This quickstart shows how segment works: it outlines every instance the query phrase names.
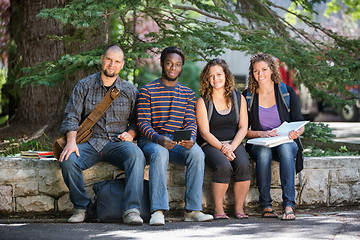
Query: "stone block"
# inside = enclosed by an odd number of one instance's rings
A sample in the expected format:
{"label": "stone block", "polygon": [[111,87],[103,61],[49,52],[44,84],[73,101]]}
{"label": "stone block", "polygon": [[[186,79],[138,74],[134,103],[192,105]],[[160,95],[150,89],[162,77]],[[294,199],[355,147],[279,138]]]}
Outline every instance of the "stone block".
{"label": "stone block", "polygon": [[354,167],[359,168],[360,166],[359,156],[338,156],[330,157],[332,156],[328,157],[308,157],[304,158],[304,168],[309,169],[334,169],[343,168]]}
{"label": "stone block", "polygon": [[35,177],[31,179],[29,179],[26,181],[15,184],[15,189],[14,196],[16,197],[23,196],[27,196],[36,195],[39,193],[38,188],[38,182]]}
{"label": "stone block", "polygon": [[12,195],[13,190],[12,186],[1,185],[0,188],[0,212],[4,213],[8,213],[13,212],[13,193]]}
{"label": "stone block", "polygon": [[21,169],[12,168],[14,169],[0,169],[0,183],[5,184],[11,184],[19,182],[27,181],[27,180],[35,177],[36,175],[36,171],[34,170],[26,170],[19,168]]}
{"label": "stone block", "polygon": [[329,170],[329,184],[330,186],[334,186],[339,184],[338,171],[337,169],[333,169]]}
{"label": "stone block", "polygon": [[300,204],[316,205],[317,204],[323,205],[328,203],[329,189],[328,191],[329,186],[328,182],[329,178],[329,170],[321,170],[313,169],[311,170],[305,169],[302,171],[303,175],[303,185],[302,190],[299,197],[301,199]]}
{"label": "stone block", "polygon": [[212,204],[212,200],[211,189],[204,190],[204,189],[203,187],[202,199],[202,203],[203,209],[211,209],[213,208]]}
{"label": "stone block", "polygon": [[250,187],[249,192],[245,200],[245,205],[254,205],[259,204],[259,192],[257,188],[251,188]]}
{"label": "stone block", "polygon": [[332,186],[330,188],[330,198],[329,202],[331,205],[334,204],[340,204],[347,203],[351,202],[352,199],[351,188],[349,185],[345,184],[340,184],[342,185]]}
{"label": "stone block", "polygon": [[39,192],[44,194],[47,195],[57,198],[61,196],[69,190],[63,180],[62,174],[60,169],[45,169],[43,170],[39,170],[39,180],[40,178],[39,185]]}
{"label": "stone block", "polygon": [[352,201],[355,203],[360,203],[360,182],[357,182],[359,183],[353,185],[352,188],[352,197],[353,197]]}
{"label": "stone block", "polygon": [[91,168],[84,171],[83,170],[83,175],[85,183],[88,184],[92,184],[105,180],[113,179],[114,171],[116,169],[111,170],[103,169],[98,168],[98,169]]}
{"label": "stone block", "polygon": [[175,168],[171,168],[170,172],[169,170],[168,173],[168,186],[174,186],[179,187],[186,186],[185,173],[186,175],[186,169],[185,167],[181,169]]}
{"label": "stone block", "polygon": [[73,209],[73,205],[70,200],[69,195],[68,193],[60,197],[57,201],[57,210],[60,211],[71,212]]}
{"label": "stone block", "polygon": [[281,206],[282,200],[282,190],[277,188],[272,188],[270,191],[271,196],[272,200],[272,205],[275,206]]}
{"label": "stone block", "polygon": [[20,197],[16,198],[16,211],[19,212],[44,212],[53,211],[54,207],[55,199],[52,197],[44,195],[37,195],[39,196]]}
{"label": "stone block", "polygon": [[280,175],[279,166],[279,162],[275,161],[272,161],[271,168],[271,177],[272,175],[271,182],[271,186],[279,186],[280,184]]}
{"label": "stone block", "polygon": [[339,182],[342,183],[355,182],[359,181],[359,169],[357,168],[345,168],[347,169],[342,169],[338,170],[338,174]]}
{"label": "stone block", "polygon": [[185,187],[171,187],[173,188],[168,188],[169,203],[170,202],[180,202],[184,201],[185,191]]}
{"label": "stone block", "polygon": [[[178,211],[183,211],[185,207],[185,203],[184,201],[182,202],[169,202],[169,209],[172,210]],[[181,212],[182,215],[183,212]]]}

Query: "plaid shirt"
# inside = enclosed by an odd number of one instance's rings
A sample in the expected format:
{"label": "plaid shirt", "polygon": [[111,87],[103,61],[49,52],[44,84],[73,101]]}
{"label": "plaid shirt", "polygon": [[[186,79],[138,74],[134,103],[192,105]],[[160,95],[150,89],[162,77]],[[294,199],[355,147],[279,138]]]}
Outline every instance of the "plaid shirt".
{"label": "plaid shirt", "polygon": [[[93,132],[91,137],[88,142],[99,152],[109,141],[123,132],[131,129],[137,132],[136,121],[136,113],[135,109],[136,105],[136,100],[138,91],[132,84],[124,80],[121,81],[118,76],[114,84],[120,91],[120,95],[110,106],[93,127]],[[77,131],[81,123],[91,112],[95,107],[103,98],[106,95],[107,91],[101,79],[101,73],[98,72],[79,81],[75,86],[71,97],[65,110],[65,117],[61,129],[61,133],[66,133],[70,131]]]}

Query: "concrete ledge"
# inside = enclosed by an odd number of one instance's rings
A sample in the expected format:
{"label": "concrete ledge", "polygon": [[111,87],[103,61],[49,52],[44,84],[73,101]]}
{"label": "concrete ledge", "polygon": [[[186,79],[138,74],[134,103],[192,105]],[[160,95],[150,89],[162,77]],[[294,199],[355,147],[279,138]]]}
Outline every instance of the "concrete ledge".
{"label": "concrete ledge", "polygon": [[[60,167],[56,159],[48,159],[44,160],[34,159],[10,158],[1,157],[0,162],[1,166],[0,173],[0,212],[7,214],[11,213],[71,211],[73,207],[69,199],[68,190],[63,181]],[[305,158],[304,169],[296,178],[296,198],[297,204],[308,206],[329,206],[352,205],[360,203],[360,155],[351,157],[339,157]],[[184,205],[183,199],[185,188],[185,167],[169,163],[168,171],[168,184],[170,207],[173,211],[183,209]],[[83,172],[88,195],[93,197],[92,184],[107,179],[112,179],[121,171],[112,165],[105,163],[100,163]],[[271,192],[273,199],[274,207],[281,205],[281,189],[279,177],[279,167],[277,162],[272,163],[272,187]],[[211,193],[211,183],[212,171],[206,167],[204,176],[203,195],[203,210],[212,210]],[[255,176],[255,166],[253,162],[253,179],[249,193],[247,197],[245,207],[250,208],[258,207],[258,194]],[[225,199],[225,204],[229,209],[235,204],[231,185]],[[145,177],[148,177],[148,165],[145,170]]]}

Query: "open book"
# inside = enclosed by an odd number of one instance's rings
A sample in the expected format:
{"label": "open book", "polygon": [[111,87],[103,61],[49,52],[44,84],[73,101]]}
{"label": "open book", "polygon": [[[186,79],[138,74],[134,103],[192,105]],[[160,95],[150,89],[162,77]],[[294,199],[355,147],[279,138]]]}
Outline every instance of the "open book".
{"label": "open book", "polygon": [[279,136],[266,138],[257,138],[249,139],[246,143],[263,146],[271,148],[279,145],[285,143],[292,142],[293,140],[288,138],[288,134],[293,130],[297,131],[298,130],[309,122],[310,121],[298,121],[289,123],[285,121],[277,128],[274,129],[278,129],[276,133],[280,135]]}

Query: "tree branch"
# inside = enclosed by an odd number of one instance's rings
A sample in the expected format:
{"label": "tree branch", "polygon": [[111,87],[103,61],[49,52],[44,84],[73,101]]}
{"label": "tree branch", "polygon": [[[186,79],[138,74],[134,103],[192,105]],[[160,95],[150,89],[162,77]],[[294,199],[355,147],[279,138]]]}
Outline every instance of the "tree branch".
{"label": "tree branch", "polygon": [[191,7],[192,6],[187,6],[173,5],[174,8],[183,10],[194,11],[199,13],[210,18],[216,19],[219,20],[226,22],[230,23],[229,22],[226,18],[216,16],[206,12],[197,8]]}

